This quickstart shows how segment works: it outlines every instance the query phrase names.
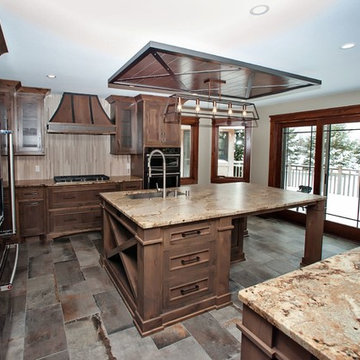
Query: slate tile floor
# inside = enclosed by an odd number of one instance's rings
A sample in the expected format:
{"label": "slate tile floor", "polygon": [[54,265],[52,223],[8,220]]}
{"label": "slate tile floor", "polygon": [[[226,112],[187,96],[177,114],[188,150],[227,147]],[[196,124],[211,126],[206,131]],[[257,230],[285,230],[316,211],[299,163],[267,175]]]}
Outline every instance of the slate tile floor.
{"label": "slate tile floor", "polygon": [[[230,275],[230,287],[234,304],[219,310],[214,310],[181,322],[151,336],[143,338],[139,335],[123,302],[103,269],[99,264],[99,251],[101,251],[101,233],[80,234],[56,239],[49,244],[41,244],[38,238],[28,239],[26,244],[22,244],[16,279],[12,293],[13,315],[11,335],[7,356],[9,360],[30,359],[64,360],[69,359],[112,359],[124,360],[155,359],[212,359],[240,359],[240,332],[236,327],[236,323],[241,321],[241,304],[237,298],[238,290],[280,275],[298,268],[303,251],[304,228],[271,218],[250,217],[248,221],[249,237],[245,239],[246,262],[232,264]],[[360,245],[334,236],[324,236],[323,257],[328,257]]]}

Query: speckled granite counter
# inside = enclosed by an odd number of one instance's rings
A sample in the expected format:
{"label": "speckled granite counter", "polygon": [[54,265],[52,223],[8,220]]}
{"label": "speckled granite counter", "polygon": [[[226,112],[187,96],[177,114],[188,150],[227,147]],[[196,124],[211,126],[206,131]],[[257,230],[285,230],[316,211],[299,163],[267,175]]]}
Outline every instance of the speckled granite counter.
{"label": "speckled granite counter", "polygon": [[243,303],[319,359],[326,360],[360,359],[360,247],[271,280],[240,291],[239,298]]}
{"label": "speckled granite counter", "polygon": [[144,229],[209,219],[228,216],[247,215],[269,212],[299,206],[304,206],[324,201],[325,197],[314,195],[291,191],[286,191],[281,189],[246,183],[229,183],[225,184],[195,185],[180,187],[181,191],[190,190],[190,196],[169,197],[165,199],[160,198],[144,199],[132,199],[128,197],[128,193],[123,193],[117,192],[102,194],[102,197],[109,203],[120,211],[130,219]]}

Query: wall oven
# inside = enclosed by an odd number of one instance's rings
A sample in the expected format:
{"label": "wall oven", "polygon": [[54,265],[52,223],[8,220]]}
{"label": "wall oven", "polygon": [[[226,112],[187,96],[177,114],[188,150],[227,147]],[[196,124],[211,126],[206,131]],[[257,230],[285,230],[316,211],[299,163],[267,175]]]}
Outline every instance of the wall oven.
{"label": "wall oven", "polygon": [[162,151],[164,155],[166,164],[166,187],[176,187],[180,186],[180,157],[181,149],[173,147],[145,147],[144,152],[144,189],[153,189],[157,187],[163,187],[163,160],[161,155],[156,153],[152,156],[151,161],[151,168],[152,170],[151,177],[149,177],[148,160],[150,154],[153,150],[158,149]]}

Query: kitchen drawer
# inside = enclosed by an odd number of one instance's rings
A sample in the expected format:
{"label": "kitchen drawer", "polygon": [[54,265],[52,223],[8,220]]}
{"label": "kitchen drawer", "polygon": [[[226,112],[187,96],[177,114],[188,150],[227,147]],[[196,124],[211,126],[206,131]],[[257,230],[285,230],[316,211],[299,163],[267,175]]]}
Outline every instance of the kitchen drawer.
{"label": "kitchen drawer", "polygon": [[174,271],[182,269],[185,269],[198,266],[199,265],[205,263],[209,263],[210,259],[210,248],[209,248],[194,252],[188,253],[172,256],[170,256],[168,261],[169,267],[169,271]]}
{"label": "kitchen drawer", "polygon": [[100,200],[99,193],[103,192],[116,191],[116,184],[93,185],[85,185],[85,184],[73,186],[73,185],[54,187],[49,189],[49,209],[64,208],[70,207],[87,206],[99,204]]}
{"label": "kitchen drawer", "polygon": [[165,283],[164,292],[164,306],[165,310],[169,310],[177,308],[183,306],[199,301],[203,298],[208,298],[210,294],[214,292],[214,277],[209,275],[205,270],[187,281],[185,280],[179,284],[171,286],[171,285]]}
{"label": "kitchen drawer", "polygon": [[17,200],[27,200],[40,199],[44,199],[44,197],[45,189],[42,187],[29,187],[25,188],[16,188],[16,194]]}
{"label": "kitchen drawer", "polygon": [[125,191],[138,190],[142,189],[142,182],[140,181],[126,181],[121,183],[121,191]]}
{"label": "kitchen drawer", "polygon": [[49,218],[49,227],[50,232],[57,232],[78,230],[85,229],[100,228],[102,223],[102,213],[100,207],[96,207],[94,208],[88,208],[81,210],[81,209],[74,211],[67,211],[63,210],[57,211],[51,211]]}
{"label": "kitchen drawer", "polygon": [[208,222],[200,222],[187,225],[175,226],[164,230],[164,244],[165,248],[175,248],[182,247],[199,243],[210,240],[214,240],[215,236],[215,228],[214,223]]}

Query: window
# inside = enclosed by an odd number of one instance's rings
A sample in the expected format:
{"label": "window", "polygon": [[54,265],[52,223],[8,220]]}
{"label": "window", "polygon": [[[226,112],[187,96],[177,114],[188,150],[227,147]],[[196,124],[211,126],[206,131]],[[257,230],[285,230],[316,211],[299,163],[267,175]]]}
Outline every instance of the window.
{"label": "window", "polygon": [[183,117],[181,120],[181,165],[180,169],[181,177],[181,185],[192,184],[196,184],[198,177],[198,142],[199,124],[199,120],[196,118]]}
{"label": "window", "polygon": [[244,125],[238,125],[236,121],[213,120],[212,139],[212,158],[211,181],[214,182],[226,182],[249,181],[250,167],[250,129]]}

